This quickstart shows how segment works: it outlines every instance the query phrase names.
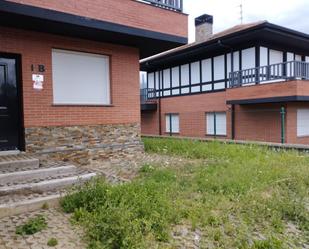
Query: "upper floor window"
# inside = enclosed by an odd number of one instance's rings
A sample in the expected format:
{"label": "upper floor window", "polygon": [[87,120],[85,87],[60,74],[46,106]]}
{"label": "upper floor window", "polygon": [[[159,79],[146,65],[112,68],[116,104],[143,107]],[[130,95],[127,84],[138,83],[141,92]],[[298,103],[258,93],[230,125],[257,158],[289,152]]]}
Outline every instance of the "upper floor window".
{"label": "upper floor window", "polygon": [[79,105],[106,105],[110,104],[110,80],[109,57],[102,55],[78,52],[56,49],[52,49],[52,64],[53,86],[53,96],[54,104]]}

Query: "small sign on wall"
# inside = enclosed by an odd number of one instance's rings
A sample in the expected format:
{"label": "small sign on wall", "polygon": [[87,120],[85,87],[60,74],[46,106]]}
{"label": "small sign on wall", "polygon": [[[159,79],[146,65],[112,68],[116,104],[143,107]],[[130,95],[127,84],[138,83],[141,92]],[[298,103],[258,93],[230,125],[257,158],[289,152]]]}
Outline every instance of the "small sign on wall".
{"label": "small sign on wall", "polygon": [[33,85],[33,89],[38,90],[42,90],[43,88],[44,79],[44,75],[36,74],[32,74]]}

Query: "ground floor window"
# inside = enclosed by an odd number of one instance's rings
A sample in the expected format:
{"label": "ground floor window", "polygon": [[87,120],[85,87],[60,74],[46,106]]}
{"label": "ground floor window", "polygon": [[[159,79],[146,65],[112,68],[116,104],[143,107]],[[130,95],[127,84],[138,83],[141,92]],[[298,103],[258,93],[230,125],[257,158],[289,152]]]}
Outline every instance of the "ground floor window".
{"label": "ground floor window", "polygon": [[104,55],[85,53],[65,50],[53,49],[52,52],[52,65],[53,87],[53,92],[54,104],[83,105],[110,105],[110,80],[109,57]]}
{"label": "ground floor window", "polygon": [[223,136],[227,135],[226,122],[226,113],[224,112],[213,112],[209,113],[206,113],[206,134],[209,135],[223,135]]}
{"label": "ground floor window", "polygon": [[309,136],[309,109],[298,109],[297,112],[297,136]]}
{"label": "ground floor window", "polygon": [[179,133],[179,114],[167,114],[165,115],[166,125],[166,132],[169,133]]}

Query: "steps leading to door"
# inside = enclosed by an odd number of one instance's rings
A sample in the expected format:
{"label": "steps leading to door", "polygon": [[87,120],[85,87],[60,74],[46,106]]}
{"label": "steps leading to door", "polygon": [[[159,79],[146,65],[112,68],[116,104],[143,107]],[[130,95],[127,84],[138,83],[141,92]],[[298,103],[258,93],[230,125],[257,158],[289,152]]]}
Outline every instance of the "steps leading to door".
{"label": "steps leading to door", "polygon": [[57,163],[46,165],[41,165],[39,160],[21,153],[21,154],[0,156],[0,218],[5,216],[12,215],[28,211],[32,211],[41,207],[44,202],[47,202],[54,205],[67,188],[80,184],[96,176],[96,174],[87,170],[79,168],[73,165],[69,165],[64,163]]}
{"label": "steps leading to door", "polygon": [[0,173],[3,172],[12,172],[21,170],[38,169],[40,165],[39,161],[40,160],[35,158],[28,156],[24,154],[18,154],[14,155],[10,155],[0,156]]}
{"label": "steps leading to door", "polygon": [[71,186],[75,184],[79,184],[89,180],[97,174],[93,173],[81,173],[83,174],[76,173],[76,175],[74,176],[62,176],[57,179],[49,179],[41,180],[37,182],[36,183],[34,179],[34,182],[22,184],[17,184],[12,186],[8,186],[0,187],[0,196],[11,194],[20,193],[28,193],[30,192],[35,193],[39,193],[47,191],[56,190]]}
{"label": "steps leading to door", "polygon": [[8,184],[26,182],[26,181],[30,181],[34,179],[43,179],[52,176],[56,177],[68,173],[74,173],[76,169],[76,167],[72,165],[68,165],[66,166],[46,167],[47,168],[42,167],[34,170],[19,171],[7,173],[4,173],[0,174],[0,188]]}

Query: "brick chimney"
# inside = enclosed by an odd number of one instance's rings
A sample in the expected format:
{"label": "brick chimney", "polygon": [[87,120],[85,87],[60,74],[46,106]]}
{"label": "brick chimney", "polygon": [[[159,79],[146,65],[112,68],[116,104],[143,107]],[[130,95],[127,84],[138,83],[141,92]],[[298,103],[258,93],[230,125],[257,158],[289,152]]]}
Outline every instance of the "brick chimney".
{"label": "brick chimney", "polygon": [[213,33],[213,16],[205,14],[195,18],[195,41],[198,42],[205,40],[211,37]]}

